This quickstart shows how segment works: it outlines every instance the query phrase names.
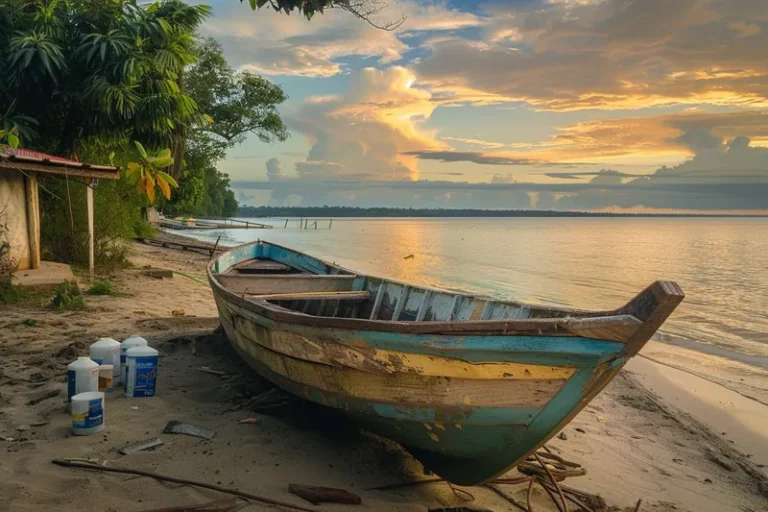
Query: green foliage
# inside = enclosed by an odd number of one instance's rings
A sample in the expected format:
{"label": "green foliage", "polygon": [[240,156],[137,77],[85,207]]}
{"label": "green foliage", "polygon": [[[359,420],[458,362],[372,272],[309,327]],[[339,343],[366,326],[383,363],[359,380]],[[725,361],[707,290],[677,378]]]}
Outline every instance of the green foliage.
{"label": "green foliage", "polygon": [[180,187],[172,200],[162,204],[164,212],[174,215],[215,216],[231,216],[236,214],[238,205],[233,192],[229,188],[230,181],[227,175],[217,170],[217,163],[225,157],[227,150],[244,141],[248,133],[253,133],[263,142],[283,141],[288,137],[288,132],[276,108],[288,98],[281,88],[261,77],[245,72],[236,72],[226,63],[221,45],[215,39],[204,39],[196,47],[197,62],[184,72],[184,88],[209,118],[194,125],[189,132],[184,151],[184,164],[180,174]]}
{"label": "green foliage", "polygon": [[171,155],[170,149],[165,149],[150,157],[140,142],[134,141],[139,153],[139,162],[129,162],[125,176],[130,183],[135,185],[139,194],[145,194],[149,200],[150,204],[154,203],[155,195],[155,187],[159,187],[163,195],[167,200],[171,200],[171,187],[178,188],[178,184],[173,177],[161,170],[171,165],[174,161]]}
{"label": "green foliage", "polygon": [[[0,0],[0,47],[5,50],[0,61],[0,112],[7,112],[4,124],[13,120],[31,136],[28,145],[60,154],[75,153],[77,140],[98,137],[105,141],[120,140],[127,136],[153,147],[168,146],[185,125],[197,122],[201,115],[195,102],[180,89],[180,76],[184,68],[196,59],[193,52],[195,30],[211,12],[210,6],[190,6],[180,0],[167,0],[149,5],[139,5],[133,0]],[[38,126],[39,130],[32,131],[32,125]]]}
{"label": "green foliage", "polygon": [[[41,210],[41,246],[44,258],[84,266],[88,265],[88,235],[84,182],[75,179],[47,178],[41,176],[40,204]],[[136,194],[136,188],[125,179],[100,181],[94,191],[94,253],[96,266],[103,271],[127,266],[127,238],[151,235],[151,229],[141,217],[141,207],[145,206],[145,198]],[[135,153],[127,144],[122,146],[106,146],[96,143],[82,144],[81,154],[88,162],[104,162],[110,153],[114,153],[113,162],[124,168],[130,160],[134,158]]]}
{"label": "green foliage", "polygon": [[405,20],[404,14],[398,19],[382,23],[372,21],[372,17],[382,11],[387,5],[387,0],[247,0],[252,10],[256,10],[265,6],[273,8],[275,11],[289,14],[295,10],[305,16],[307,20],[311,20],[317,12],[323,13],[325,9],[337,8],[348,12],[377,28],[388,31],[394,30],[402,25]]}
{"label": "green foliage", "polygon": [[114,288],[111,282],[103,280],[94,281],[87,291],[87,293],[91,295],[108,296],[118,296],[120,295]]}
{"label": "green foliage", "polygon": [[51,305],[54,309],[75,311],[76,310],[82,310],[86,308],[84,299],[77,286],[77,285],[69,281],[64,281],[56,287],[54,291],[54,296],[51,301]]}
{"label": "green foliage", "polygon": [[221,44],[214,39],[208,37],[195,46],[198,61],[187,69],[184,76],[184,89],[207,116],[204,121],[195,126],[195,131],[206,132],[221,138],[225,148],[244,141],[247,133],[255,133],[262,142],[284,141],[288,135],[287,130],[277,110],[277,106],[286,101],[287,97],[281,88],[262,77],[248,72],[235,72],[226,62]]}
{"label": "green foliage", "polygon": [[7,282],[0,282],[0,304],[8,305],[20,302],[26,298],[27,294],[25,289],[19,286],[14,286]]}

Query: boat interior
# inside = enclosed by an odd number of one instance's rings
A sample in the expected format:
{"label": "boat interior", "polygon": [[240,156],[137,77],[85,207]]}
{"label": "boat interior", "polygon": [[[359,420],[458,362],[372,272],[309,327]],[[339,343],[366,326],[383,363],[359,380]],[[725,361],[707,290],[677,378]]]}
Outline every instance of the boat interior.
{"label": "boat interior", "polygon": [[273,307],[314,316],[340,318],[406,322],[454,322],[541,318],[584,318],[616,315],[617,312],[584,311],[564,308],[539,307],[449,291],[443,291],[410,285],[386,279],[356,274],[339,266],[275,245],[261,242],[247,246],[241,246],[221,256],[212,263],[213,275],[225,289],[248,300],[269,302]]}

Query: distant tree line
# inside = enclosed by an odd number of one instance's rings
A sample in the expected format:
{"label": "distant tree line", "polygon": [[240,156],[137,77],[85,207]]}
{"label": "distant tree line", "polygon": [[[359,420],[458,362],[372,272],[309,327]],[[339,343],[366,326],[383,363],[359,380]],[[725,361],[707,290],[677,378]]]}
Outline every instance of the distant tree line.
{"label": "distant tree line", "polygon": [[371,208],[340,206],[307,207],[241,206],[238,212],[239,217],[308,217],[312,218],[325,217],[380,217],[384,218],[403,217],[491,217],[499,218],[510,217],[658,217],[719,217],[724,215],[687,213],[674,214],[598,212],[539,210],[501,210],[479,209],[432,209],[375,207]]}

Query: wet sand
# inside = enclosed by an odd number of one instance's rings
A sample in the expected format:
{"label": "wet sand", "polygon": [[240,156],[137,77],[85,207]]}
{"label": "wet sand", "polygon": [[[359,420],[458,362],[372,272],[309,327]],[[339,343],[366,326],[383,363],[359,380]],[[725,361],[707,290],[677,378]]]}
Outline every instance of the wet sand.
{"label": "wet sand", "polygon": [[[319,511],[351,510],[422,511],[454,505],[497,511],[517,510],[486,488],[466,489],[475,500],[465,503],[443,483],[393,491],[368,491],[370,487],[425,478],[421,466],[398,446],[365,433],[327,411],[294,399],[268,412],[250,410],[249,400],[271,387],[239,360],[222,336],[213,333],[218,323],[212,297],[203,276],[205,255],[135,245],[132,260],[139,267],[149,264],[185,273],[160,281],[132,270],[115,273],[111,278],[125,297],[87,297],[88,311],[59,313],[36,304],[7,307],[0,314],[0,510],[140,511],[228,498],[216,492],[125,475],[96,473],[54,466],[51,459],[67,457],[95,458],[111,466],[142,469],[239,489],[304,506],[313,507],[287,491],[288,483],[341,487],[362,496],[362,506],[323,505],[314,508]],[[756,464],[765,464],[765,405],[683,371],[638,358],[564,430],[566,440],[555,437],[548,445],[555,453],[586,466],[588,475],[565,481],[572,487],[602,495],[614,510],[633,510],[638,498],[643,500],[642,510],[765,511],[768,498],[759,491],[762,470]],[[136,333],[145,336],[161,355],[157,396],[150,399],[125,399],[117,392],[106,398],[106,429],[103,433],[78,438],[69,434],[69,417],[64,411],[66,363],[87,352],[87,345],[102,335],[121,339]],[[162,433],[163,426],[172,419],[216,430],[213,440]],[[116,451],[129,443],[158,437],[166,443],[155,450],[123,456]],[[534,496],[535,510],[557,510],[542,490],[537,487]],[[506,492],[524,503],[526,487],[504,486]],[[33,405],[29,401],[58,390],[60,394]],[[265,504],[250,503],[241,510],[269,510]],[[224,377],[199,371],[202,366],[226,373]],[[239,424],[239,419],[257,418],[256,424]],[[508,476],[520,476],[515,469]]]}

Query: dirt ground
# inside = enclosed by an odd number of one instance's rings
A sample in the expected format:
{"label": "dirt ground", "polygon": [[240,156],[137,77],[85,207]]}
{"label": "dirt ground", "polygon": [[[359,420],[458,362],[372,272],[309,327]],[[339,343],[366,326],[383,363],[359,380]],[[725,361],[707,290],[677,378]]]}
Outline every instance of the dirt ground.
{"label": "dirt ground", "polygon": [[[129,475],[86,471],[53,465],[50,460],[65,458],[95,459],[109,467],[140,469],[237,489],[317,510],[429,511],[447,507],[499,511],[519,510],[488,488],[476,487],[454,492],[445,482],[387,491],[372,491],[372,487],[426,478],[422,467],[397,445],[358,430],[338,415],[276,391],[240,361],[223,336],[214,332],[218,324],[214,303],[203,274],[206,255],[136,244],[131,260],[136,267],[150,266],[175,270],[174,278],[154,279],[137,270],[120,271],[108,277],[123,296],[86,296],[87,310],[61,313],[36,303],[0,308],[0,472],[0,510],[21,511],[65,510],[90,511],[144,511],[230,498],[218,492]],[[768,488],[760,469],[724,438],[647,390],[636,375],[625,371],[557,437],[547,444],[553,452],[587,467],[587,475],[566,480],[567,485],[603,496],[612,510],[633,510],[641,498],[641,511],[732,511],[755,512],[768,510]],[[70,434],[70,420],[65,411],[65,366],[79,355],[86,355],[88,345],[102,335],[121,340],[132,334],[142,334],[161,353],[157,397],[127,400],[117,391],[106,397],[106,431],[79,438]],[[312,505],[286,491],[289,483],[339,487],[362,496],[362,505]],[[161,432],[172,419],[217,431],[211,440]],[[165,444],[153,450],[120,456],[119,447],[158,437]],[[541,488],[534,487],[535,510],[557,510]],[[527,489],[523,484],[498,487],[523,504]],[[274,510],[266,504],[242,501],[242,510]],[[261,403],[264,391],[280,399]],[[205,367],[223,375],[203,372]],[[507,477],[521,476],[515,469]],[[239,423],[253,417],[256,423]]]}

